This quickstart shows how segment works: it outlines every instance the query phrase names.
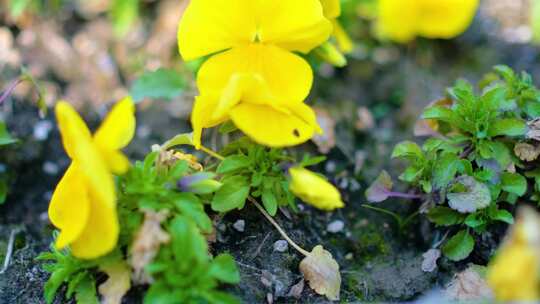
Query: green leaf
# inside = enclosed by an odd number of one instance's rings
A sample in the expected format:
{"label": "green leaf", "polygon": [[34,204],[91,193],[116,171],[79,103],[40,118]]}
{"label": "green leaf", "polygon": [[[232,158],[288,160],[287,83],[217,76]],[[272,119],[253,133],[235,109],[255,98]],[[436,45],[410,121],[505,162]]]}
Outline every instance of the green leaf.
{"label": "green leaf", "polygon": [[208,233],[212,231],[212,222],[206,213],[203,205],[199,198],[195,195],[191,193],[179,193],[175,198],[174,203],[177,208],[183,215],[188,217],[192,219],[198,226],[202,231]]}
{"label": "green leaf", "polygon": [[0,180],[0,205],[4,204],[7,198],[8,190],[8,186],[5,180],[1,179]]}
{"label": "green leaf", "polygon": [[262,201],[264,206],[266,210],[271,216],[275,216],[277,212],[278,206],[278,202],[272,188],[270,187],[265,186],[263,191],[262,194]]}
{"label": "green leaf", "polygon": [[451,122],[452,121],[453,113],[451,109],[447,107],[439,106],[434,106],[425,109],[421,117],[423,119],[434,119],[443,121],[447,122]]}
{"label": "green leaf", "polygon": [[0,121],[0,146],[2,146],[12,144],[17,142],[17,140],[11,137],[11,136],[8,131],[6,126],[5,123]]}
{"label": "green leaf", "polygon": [[473,238],[467,230],[460,230],[457,234],[450,238],[442,248],[442,252],[444,253],[446,257],[453,261],[459,261],[464,259],[468,257],[474,248],[475,243]]}
{"label": "green leaf", "polygon": [[514,219],[512,214],[508,211],[503,209],[499,209],[490,217],[494,220],[496,220],[504,222],[511,225],[512,224],[514,223]]}
{"label": "green leaf", "polygon": [[505,118],[507,119],[499,119],[493,122],[491,122],[488,133],[489,137],[501,136],[505,135],[506,136],[521,136],[525,134],[526,130],[526,124],[523,120],[519,119]]}
{"label": "green leaf", "polygon": [[240,282],[240,274],[236,266],[234,259],[231,255],[227,254],[220,254],[213,260],[208,271],[209,275],[225,283],[236,284]]}
{"label": "green leaf", "polygon": [[478,213],[472,213],[467,216],[464,223],[468,226],[472,228],[476,228],[486,224],[486,222],[484,218]]}
{"label": "green leaf", "polygon": [[221,134],[227,134],[235,131],[238,130],[238,129],[234,123],[233,124],[232,120],[228,120],[230,121],[227,121],[220,125],[219,132]]}
{"label": "green leaf", "polygon": [[427,216],[430,221],[438,226],[449,226],[458,224],[463,221],[463,215],[458,212],[447,207],[433,207],[428,210]]}
{"label": "green leaf", "polygon": [[[183,91],[185,87],[185,81],[181,75],[175,70],[161,68],[153,72],[146,72],[141,77],[136,80],[130,90],[130,94],[135,102],[139,102],[146,98],[159,99],[164,99],[169,100],[180,95]],[[129,0],[128,2],[134,0]]]}
{"label": "green leaf", "polygon": [[450,191],[458,190],[456,191],[447,193],[448,204],[453,209],[463,213],[470,213],[489,206],[491,199],[490,189],[484,184],[477,181],[472,177],[468,176],[462,176],[458,178]]}
{"label": "green leaf", "polygon": [[501,178],[502,190],[520,196],[524,195],[527,190],[527,183],[526,178],[521,175],[516,173],[502,172]]}
{"label": "green leaf", "polygon": [[444,153],[437,160],[433,169],[433,179],[432,183],[435,189],[440,189],[446,187],[454,178],[458,170],[461,165],[460,159],[456,155],[449,153]]}
{"label": "green leaf", "polygon": [[419,158],[423,158],[423,154],[421,149],[416,143],[409,141],[405,141],[398,144],[397,144],[392,153],[391,157],[393,158],[404,157]]}
{"label": "green leaf", "polygon": [[139,14],[139,0],[113,0],[109,12],[109,14],[114,26],[115,33],[120,36],[126,34],[129,29],[137,19]]}
{"label": "green leaf", "polygon": [[235,209],[242,209],[244,205],[250,190],[250,186],[249,182],[247,178],[243,176],[234,176],[227,178],[222,181],[223,185],[215,194],[213,199],[211,203],[212,210],[219,212],[226,212]]}
{"label": "green leaf", "polygon": [[208,248],[206,240],[202,235],[192,220],[187,217],[178,215],[174,218],[169,226],[169,230],[172,240],[171,246],[178,262],[184,263],[184,265],[189,265],[194,262],[202,263],[208,261],[209,257],[207,253]]}
{"label": "green leaf", "polygon": [[232,172],[237,170],[242,169],[249,167],[252,163],[250,158],[248,156],[242,155],[231,155],[233,156],[226,157],[219,165],[217,169],[217,173],[219,174],[223,174]]}
{"label": "green leaf", "polygon": [[75,291],[75,295],[77,303],[92,304],[99,304],[98,298],[96,292],[96,286],[94,281],[91,276],[87,275],[80,282],[77,286]]}
{"label": "green leaf", "polygon": [[24,12],[30,5],[33,2],[30,0],[10,0],[9,3],[9,9],[11,17],[15,18],[16,19],[21,16]]}
{"label": "green leaf", "polygon": [[161,150],[166,150],[171,148],[175,146],[186,145],[194,146],[193,145],[193,133],[183,133],[175,136],[161,145]]}
{"label": "green leaf", "polygon": [[209,291],[205,293],[204,292],[203,297],[209,302],[207,303],[218,304],[239,304],[240,302],[239,300],[235,298],[235,297],[223,292],[217,291]]}
{"label": "green leaf", "polygon": [[319,163],[323,162],[327,159],[326,156],[320,156],[312,157],[306,154],[303,158],[299,165],[299,166],[303,167],[307,167],[319,164]]}

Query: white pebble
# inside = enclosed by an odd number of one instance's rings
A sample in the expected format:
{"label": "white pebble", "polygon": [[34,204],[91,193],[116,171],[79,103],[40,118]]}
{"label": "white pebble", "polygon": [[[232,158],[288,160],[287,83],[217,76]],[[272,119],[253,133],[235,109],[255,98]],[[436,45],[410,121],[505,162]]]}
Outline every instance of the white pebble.
{"label": "white pebble", "polygon": [[52,122],[47,120],[42,120],[44,121],[40,121],[34,125],[33,132],[33,137],[38,140],[42,141],[47,139],[50,132],[53,128],[53,126]]}
{"label": "white pebble", "polygon": [[327,231],[331,233],[336,233],[341,232],[344,228],[344,222],[340,220],[335,220],[327,225]]}
{"label": "white pebble", "polygon": [[243,220],[238,220],[233,224],[233,228],[240,232],[244,232],[245,228],[245,221]]}
{"label": "white pebble", "polygon": [[273,246],[274,250],[275,251],[280,252],[284,252],[288,249],[288,245],[287,241],[283,240],[279,240],[275,242]]}
{"label": "white pebble", "polygon": [[42,167],[44,172],[49,175],[57,175],[59,172],[59,166],[53,162],[47,161],[43,163],[43,167]]}

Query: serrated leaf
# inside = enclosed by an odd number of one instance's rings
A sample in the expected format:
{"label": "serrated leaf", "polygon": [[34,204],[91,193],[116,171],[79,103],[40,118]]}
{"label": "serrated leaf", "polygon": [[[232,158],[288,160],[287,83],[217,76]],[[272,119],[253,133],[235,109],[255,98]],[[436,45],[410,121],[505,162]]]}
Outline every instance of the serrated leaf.
{"label": "serrated leaf", "polygon": [[484,184],[477,181],[472,177],[468,176],[460,176],[456,181],[453,187],[460,186],[465,190],[462,192],[451,192],[447,193],[448,203],[451,208],[462,213],[470,213],[489,206],[491,199],[491,194],[489,188]]}
{"label": "serrated leaf", "polygon": [[391,178],[387,172],[383,170],[377,178],[365,192],[366,197],[369,202],[381,202],[385,200],[389,197],[389,193],[393,187],[393,183]]}
{"label": "serrated leaf", "polygon": [[217,169],[217,173],[219,174],[223,174],[232,172],[241,169],[249,167],[252,163],[251,164],[251,160],[248,156],[242,155],[231,155],[233,156],[226,157],[219,165]]}
{"label": "serrated leaf", "polygon": [[490,124],[488,134],[490,137],[501,136],[521,136],[525,135],[526,131],[526,124],[523,120],[517,119],[507,118],[505,119],[500,119],[496,120]]}
{"label": "serrated leaf", "polygon": [[135,102],[139,102],[146,98],[170,100],[178,96],[183,92],[185,85],[185,81],[181,75],[175,70],[161,68],[155,71],[145,73],[135,81],[130,90],[130,94]]}
{"label": "serrated leaf", "polygon": [[215,194],[211,203],[212,210],[219,212],[226,212],[235,209],[242,209],[249,194],[250,188],[250,184],[248,180],[243,176],[233,176],[222,181],[223,185]]}
{"label": "serrated leaf", "polygon": [[450,226],[458,224],[463,221],[463,215],[458,212],[447,207],[433,207],[429,209],[427,215],[428,219],[433,223],[439,226]]}
{"label": "serrated leaf", "polygon": [[502,190],[511,193],[515,194],[518,196],[524,195],[527,190],[527,183],[526,179],[522,175],[515,173],[503,172],[501,176],[501,180]]}
{"label": "serrated leaf", "polygon": [[332,256],[330,252],[326,251],[321,245],[317,245],[301,262],[299,268],[311,288],[321,295],[325,295],[329,300],[334,301],[339,300],[341,284],[341,278],[339,270],[339,266]]}
{"label": "serrated leaf", "polygon": [[474,248],[475,243],[473,238],[467,230],[461,230],[455,235],[447,241],[445,245],[442,247],[442,251],[446,257],[453,261],[459,261],[464,259],[468,257]]}
{"label": "serrated leaf", "polygon": [[209,275],[225,283],[236,284],[240,282],[240,274],[236,266],[234,259],[231,255],[227,254],[221,254],[212,260],[212,262],[208,271]]}

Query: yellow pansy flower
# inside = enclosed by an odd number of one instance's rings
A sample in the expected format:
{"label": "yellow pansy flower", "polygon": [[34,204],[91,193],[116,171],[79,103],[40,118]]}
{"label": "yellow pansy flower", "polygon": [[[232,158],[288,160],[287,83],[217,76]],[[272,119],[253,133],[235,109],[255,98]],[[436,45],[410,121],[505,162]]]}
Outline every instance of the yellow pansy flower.
{"label": "yellow pansy flower", "polygon": [[[305,60],[292,52],[306,53],[327,40],[332,30],[332,24],[324,17],[321,4],[318,0],[193,0],[189,4],[179,25],[178,38],[180,53],[186,61],[213,54],[201,67],[198,73],[197,80],[200,95],[196,100],[192,115],[195,146],[200,146],[201,129],[212,127],[230,119],[245,133],[261,144],[277,147],[295,145],[307,140],[320,130],[316,122],[314,112],[303,103],[311,88],[313,77],[311,68]],[[281,131],[271,129],[278,125]]]}
{"label": "yellow pansy flower", "polygon": [[522,208],[519,213],[518,220],[512,228],[508,239],[504,242],[492,263],[488,266],[487,280],[494,292],[497,300],[504,301],[536,301],[540,299],[540,218],[532,208]]}
{"label": "yellow pansy flower", "polygon": [[377,31],[382,37],[403,43],[407,42],[418,36],[429,38],[436,38],[449,39],[457,36],[464,32],[469,26],[473,19],[479,4],[479,0],[412,0],[408,1],[396,0],[380,0],[378,6],[378,12]]}
{"label": "yellow pansy flower", "polygon": [[93,137],[82,119],[69,103],[62,101],[58,102],[55,109],[57,120],[65,150],[72,162],[54,191],[49,207],[48,213],[51,221],[60,231],[55,244],[56,248],[63,248],[69,245],[74,256],[87,259],[95,258],[108,253],[116,246],[119,232],[119,227],[116,210],[116,198],[114,181],[111,172],[119,174],[123,173],[130,167],[127,159],[119,150],[127,145],[133,137],[135,128],[134,105],[129,97],[117,103]]}
{"label": "yellow pansy flower", "polygon": [[341,5],[340,0],[320,0],[323,7],[323,12],[325,17],[331,21],[333,26],[333,32],[332,34],[335,38],[339,48],[341,52],[347,54],[353,51],[354,45],[351,39],[341,24],[337,19],[341,14]]}
{"label": "yellow pansy flower", "polygon": [[341,195],[335,187],[322,177],[311,171],[301,167],[293,167],[288,170],[291,177],[290,186],[291,192],[305,202],[310,204],[320,209],[327,210],[331,210],[344,207],[344,204],[341,198]]}

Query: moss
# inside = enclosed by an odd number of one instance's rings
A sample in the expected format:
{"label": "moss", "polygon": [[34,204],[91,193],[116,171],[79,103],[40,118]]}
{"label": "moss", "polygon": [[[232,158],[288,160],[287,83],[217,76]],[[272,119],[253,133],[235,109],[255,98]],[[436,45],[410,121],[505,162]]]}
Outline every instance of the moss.
{"label": "moss", "polygon": [[365,262],[371,261],[377,257],[382,256],[388,255],[390,253],[391,249],[390,245],[386,242],[385,238],[380,231],[382,230],[373,223],[369,223],[369,224],[357,229],[354,231],[356,242],[356,256],[358,260]]}

